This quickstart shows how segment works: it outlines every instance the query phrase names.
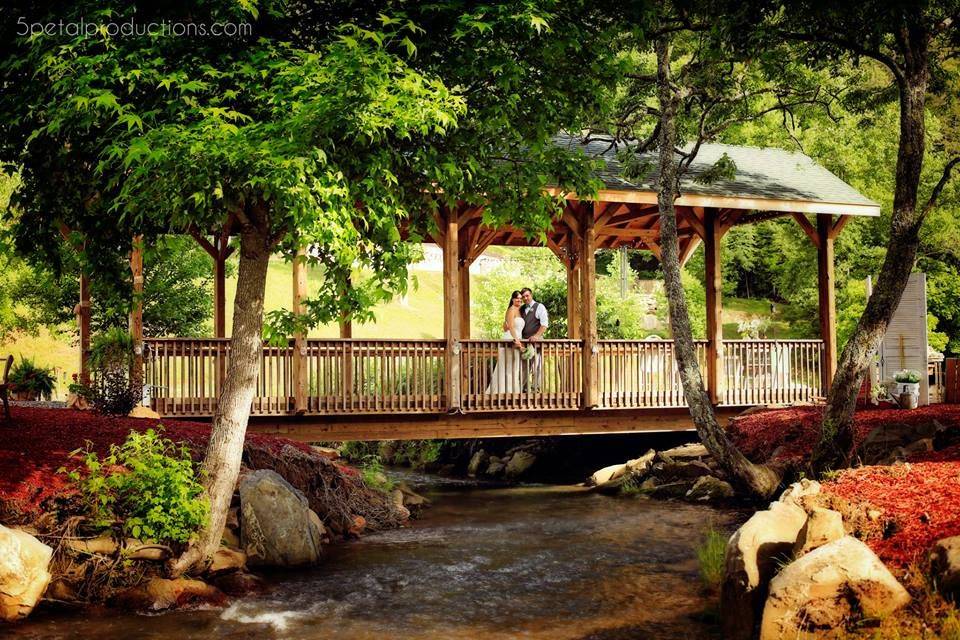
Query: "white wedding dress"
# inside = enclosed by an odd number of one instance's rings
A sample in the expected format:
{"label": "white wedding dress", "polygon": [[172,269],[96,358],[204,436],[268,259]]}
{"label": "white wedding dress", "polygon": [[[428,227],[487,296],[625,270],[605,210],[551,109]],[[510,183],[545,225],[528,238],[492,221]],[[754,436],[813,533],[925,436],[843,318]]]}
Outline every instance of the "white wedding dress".
{"label": "white wedding dress", "polygon": [[[521,392],[521,351],[511,345],[498,347],[497,363],[491,376],[491,380],[486,390],[486,394],[517,393]],[[516,335],[521,336],[525,323],[524,319],[518,315],[513,322]],[[513,341],[515,336],[509,331],[504,331],[501,339]]]}

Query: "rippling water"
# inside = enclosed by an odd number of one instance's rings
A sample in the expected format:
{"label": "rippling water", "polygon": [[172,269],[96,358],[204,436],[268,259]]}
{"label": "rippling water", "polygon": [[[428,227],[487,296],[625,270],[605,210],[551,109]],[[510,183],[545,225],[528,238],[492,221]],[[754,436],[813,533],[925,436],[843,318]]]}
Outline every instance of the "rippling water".
{"label": "rippling water", "polygon": [[[72,615],[44,614],[5,631],[17,640],[67,638],[202,638],[405,639],[530,638],[534,639],[705,638],[717,633],[701,614],[709,603],[701,592],[694,549],[708,525],[731,529],[736,516],[706,507],[635,499],[615,499],[589,493],[577,487],[539,486],[514,487],[468,486],[430,481],[423,489],[435,502],[422,518],[407,528],[371,535],[353,543],[331,547],[324,564],[313,571],[274,575],[270,593],[238,600],[226,609],[142,616],[106,611]],[[423,484],[426,479],[406,476]]]}

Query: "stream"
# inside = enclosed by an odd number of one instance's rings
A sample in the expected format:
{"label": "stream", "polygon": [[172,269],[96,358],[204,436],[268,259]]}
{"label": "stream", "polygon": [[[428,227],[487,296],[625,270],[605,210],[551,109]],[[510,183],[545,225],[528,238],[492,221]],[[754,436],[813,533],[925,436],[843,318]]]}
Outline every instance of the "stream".
{"label": "stream", "polygon": [[270,592],[244,598],[221,610],[185,611],[149,616],[100,609],[76,613],[38,612],[24,623],[0,630],[0,636],[14,640],[93,638],[171,638],[183,640],[218,638],[379,640],[386,638],[487,639],[510,638],[552,639],[701,638],[719,637],[713,617],[706,613],[715,605],[702,591],[695,550],[709,525],[730,532],[741,518],[737,513],[681,503],[602,496],[574,486],[534,485],[504,487],[394,471],[390,473],[430,498],[434,504],[407,528],[367,535],[358,541],[330,546],[324,564],[314,570],[270,575]]}

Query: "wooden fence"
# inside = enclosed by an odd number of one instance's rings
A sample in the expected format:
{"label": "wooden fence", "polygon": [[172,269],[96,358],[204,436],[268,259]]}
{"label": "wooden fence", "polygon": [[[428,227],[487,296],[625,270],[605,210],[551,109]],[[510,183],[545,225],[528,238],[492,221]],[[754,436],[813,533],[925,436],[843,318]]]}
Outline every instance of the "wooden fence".
{"label": "wooden fence", "polygon": [[954,404],[960,404],[960,358],[948,358],[945,360],[944,395],[944,402]]}
{"label": "wooden fence", "polygon": [[[304,390],[301,409],[312,415],[442,413],[450,406],[445,395],[444,340],[331,339],[306,341],[300,356],[302,381],[296,379],[294,344],[264,347],[256,396],[250,409],[253,415],[288,415],[295,413],[298,382]],[[526,359],[505,340],[466,340],[459,343],[461,409],[466,412],[572,410],[581,407],[583,391],[583,356],[581,340],[549,340],[538,343],[533,358]],[[722,405],[735,406],[809,401],[822,396],[822,342],[817,340],[745,340],[724,342],[720,395]],[[153,408],[164,416],[208,416],[214,413],[230,355],[229,339],[145,339],[145,383],[150,386]],[[672,340],[611,340],[598,342],[598,408],[668,408],[685,406]],[[954,398],[960,397],[955,363],[947,368],[947,385],[953,380]],[[706,341],[695,343],[702,371],[706,363]]]}

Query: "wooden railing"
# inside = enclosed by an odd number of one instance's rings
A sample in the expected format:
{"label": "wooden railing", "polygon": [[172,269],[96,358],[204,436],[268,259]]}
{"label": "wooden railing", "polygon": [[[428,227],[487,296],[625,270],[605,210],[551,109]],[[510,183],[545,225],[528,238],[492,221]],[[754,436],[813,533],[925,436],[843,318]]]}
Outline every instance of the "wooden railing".
{"label": "wooden railing", "polygon": [[[673,342],[668,340],[598,340],[599,406],[603,408],[661,408],[686,406],[678,372]],[[695,345],[701,372],[706,369],[706,341],[696,341]]]}
{"label": "wooden railing", "polygon": [[164,416],[196,416],[211,415],[215,411],[218,394],[225,375],[230,345],[229,339],[191,339],[172,338],[168,339],[144,339],[145,384],[149,385],[153,409]]}
{"label": "wooden railing", "polygon": [[819,340],[730,340],[723,342],[723,403],[732,406],[750,406],[762,404],[789,404],[799,402],[808,402],[823,396],[822,365],[824,354],[823,342]]}
{"label": "wooden railing", "polygon": [[446,402],[443,392],[445,342],[436,340],[355,340],[308,340],[306,357],[308,382],[307,412],[320,414],[439,412],[445,410]]}
{"label": "wooden railing", "polygon": [[[722,344],[721,404],[731,406],[748,406],[762,404],[786,404],[811,401],[823,395],[822,384],[823,343],[819,340],[725,340]],[[604,408],[685,407],[685,400],[678,374],[673,342],[665,340],[611,340],[598,342],[599,404]],[[707,341],[696,341],[697,358],[705,381]]]}
{"label": "wooden railing", "polygon": [[[444,340],[391,340],[331,339],[308,340],[301,355],[304,395],[299,406],[313,415],[432,413],[446,412],[449,404],[444,396]],[[468,412],[499,411],[569,410],[581,408],[583,392],[582,343],[576,340],[546,340],[537,344],[535,357],[527,361],[505,340],[467,340],[459,342],[461,410]],[[823,342],[816,340],[732,340],[723,342],[720,400],[726,406],[805,402],[822,396]],[[164,416],[208,416],[214,413],[230,355],[229,339],[174,339],[145,339],[145,383],[150,386],[153,408]],[[685,406],[672,340],[611,340],[597,342],[599,408],[668,408]],[[284,346],[264,346],[256,395],[251,407],[252,415],[290,415],[297,409],[294,344]],[[696,349],[702,372],[706,365],[706,342],[697,340]]]}
{"label": "wooden railing", "polygon": [[461,393],[461,406],[464,411],[547,410],[579,408],[582,394],[582,346],[579,340],[544,340],[536,344],[533,357],[527,359],[508,341],[486,340],[465,340],[460,343]]}
{"label": "wooden railing", "polygon": [[[436,412],[443,411],[447,405],[443,396],[443,364],[444,342],[432,340],[308,340],[303,358],[306,365],[306,411],[314,414]],[[145,383],[151,387],[152,407],[163,416],[204,416],[213,414],[229,358],[229,339],[174,339],[145,339]],[[256,394],[250,411],[254,415],[287,415],[295,410],[295,382],[293,370],[294,347],[292,343],[286,347],[264,346]]]}

